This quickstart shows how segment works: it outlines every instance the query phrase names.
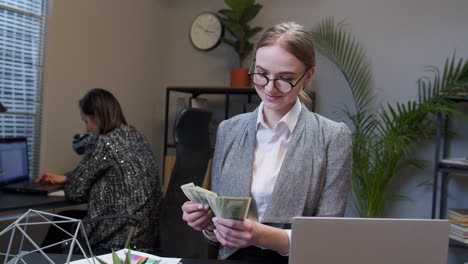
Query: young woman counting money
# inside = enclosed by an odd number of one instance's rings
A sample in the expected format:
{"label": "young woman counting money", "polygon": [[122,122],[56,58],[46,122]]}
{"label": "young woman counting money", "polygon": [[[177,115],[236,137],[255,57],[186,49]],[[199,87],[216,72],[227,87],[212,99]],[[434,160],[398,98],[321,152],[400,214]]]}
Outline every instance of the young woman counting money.
{"label": "young woman counting money", "polygon": [[315,73],[315,55],[313,42],[309,32],[303,27],[293,22],[285,22],[272,27],[266,30],[257,44],[255,52],[255,59],[250,68],[251,81],[262,101],[254,112],[242,114],[221,122],[217,132],[216,147],[213,160],[211,190],[219,195],[233,197],[252,197],[249,213],[246,219],[236,220],[215,216],[208,206],[190,201],[182,206],[184,220],[190,227],[203,232],[207,239],[220,245],[219,258],[224,259],[260,260],[270,263],[288,263],[288,258],[291,232],[290,227],[293,217],[300,216],[343,216],[350,187],[352,159],[352,140],[350,131],[345,124],[335,122],[310,111],[303,104],[305,88]]}

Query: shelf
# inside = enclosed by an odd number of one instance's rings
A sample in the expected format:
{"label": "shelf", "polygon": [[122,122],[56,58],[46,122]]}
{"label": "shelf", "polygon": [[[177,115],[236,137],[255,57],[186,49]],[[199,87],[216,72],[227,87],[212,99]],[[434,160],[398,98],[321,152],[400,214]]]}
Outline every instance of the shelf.
{"label": "shelf", "polygon": [[229,109],[230,95],[248,95],[248,103],[251,103],[251,95],[257,95],[255,88],[249,87],[241,87],[219,86],[169,86],[166,90],[166,121],[167,117],[170,97],[171,92],[187,93],[191,94],[193,98],[197,98],[200,94],[211,94],[224,95],[225,101],[225,119],[229,119]]}
{"label": "shelf", "polygon": [[[461,92],[451,95],[447,95],[447,98],[452,101],[457,102],[461,102],[468,101],[468,92]],[[444,95],[444,93],[440,93],[440,95]]]}
{"label": "shelf", "polygon": [[463,243],[457,240],[450,238],[449,241],[449,247],[465,248],[468,249],[468,244]]}
{"label": "shelf", "polygon": [[[457,176],[464,176],[468,174],[468,161],[464,162],[467,157],[453,158],[448,158],[450,154],[448,152],[448,128],[449,118],[439,113],[437,116],[437,127],[435,145],[434,170],[433,179],[432,202],[432,210],[431,215],[433,219],[438,218],[443,218],[447,208],[446,208],[448,188],[448,177],[453,174]],[[468,103],[468,93],[463,92],[455,95],[448,96],[447,98],[455,103]],[[439,192],[439,178],[440,180],[440,193],[439,202],[437,206],[437,199]],[[437,212],[438,216],[436,218]]]}
{"label": "shelf", "polygon": [[440,160],[438,166],[442,169],[448,169],[456,171],[464,172],[468,172],[468,159],[466,158],[459,158],[457,159],[446,159]]}
{"label": "shelf", "polygon": [[[170,86],[166,88],[165,122],[164,131],[164,145],[163,156],[166,157],[168,149],[173,149],[177,146],[173,142],[169,142],[168,134],[169,120],[169,111],[170,97],[172,93],[181,93],[190,94],[193,98],[197,98],[198,96],[203,94],[218,95],[222,95],[224,98],[224,119],[229,119],[230,103],[230,99],[231,95],[242,95],[247,96],[247,103],[251,103],[252,96],[257,96],[255,88],[251,87],[241,87],[219,86]],[[162,166],[163,181],[163,185],[167,184],[166,183],[165,176],[170,174],[170,170],[166,171],[166,162],[164,162]],[[243,111],[246,111],[245,107]]]}
{"label": "shelf", "polygon": [[254,88],[250,87],[239,87],[217,86],[208,86],[204,87],[192,86],[171,86],[167,88],[167,92],[172,92],[187,93],[192,94],[192,97],[196,98],[202,94],[219,94],[228,96],[232,94],[233,95],[243,94],[246,95],[256,95],[257,93]]}
{"label": "shelf", "polygon": [[218,86],[196,86],[192,87],[184,86],[171,86],[167,88],[167,92],[172,91],[176,92],[189,93],[194,97],[196,97],[201,94],[243,94],[252,95],[256,94],[255,88],[249,87],[240,87]]}

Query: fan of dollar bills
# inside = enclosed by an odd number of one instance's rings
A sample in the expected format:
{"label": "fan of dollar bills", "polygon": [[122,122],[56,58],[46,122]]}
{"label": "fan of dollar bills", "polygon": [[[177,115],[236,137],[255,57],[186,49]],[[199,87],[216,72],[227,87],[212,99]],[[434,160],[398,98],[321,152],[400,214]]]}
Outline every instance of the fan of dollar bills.
{"label": "fan of dollar bills", "polygon": [[242,220],[246,218],[248,213],[251,200],[251,197],[224,197],[226,196],[219,197],[216,193],[195,185],[191,182],[183,185],[180,187],[189,200],[193,202],[199,203],[205,205],[209,205],[215,216],[225,218],[227,219]]}

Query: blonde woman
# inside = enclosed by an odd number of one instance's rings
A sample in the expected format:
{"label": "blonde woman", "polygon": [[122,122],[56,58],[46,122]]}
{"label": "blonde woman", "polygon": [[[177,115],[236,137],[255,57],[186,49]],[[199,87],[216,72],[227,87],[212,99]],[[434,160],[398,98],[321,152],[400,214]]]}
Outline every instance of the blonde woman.
{"label": "blonde woman", "polygon": [[302,104],[304,89],[313,77],[315,70],[315,55],[313,42],[309,32],[295,22],[286,22],[269,28],[260,39],[255,50],[255,59],[250,70],[251,81],[263,103],[253,112],[236,116],[221,123],[218,129],[212,172],[212,190],[222,196],[249,196],[253,198],[248,218],[242,221],[214,217],[212,211],[200,204],[187,202],[182,206],[183,218],[191,228],[202,231],[207,239],[221,245],[219,257],[223,259],[266,260],[270,263],[287,263],[288,259],[292,219],[296,216],[343,216],[350,188],[352,161],[352,142],[350,130],[344,123],[337,123],[310,111]]}

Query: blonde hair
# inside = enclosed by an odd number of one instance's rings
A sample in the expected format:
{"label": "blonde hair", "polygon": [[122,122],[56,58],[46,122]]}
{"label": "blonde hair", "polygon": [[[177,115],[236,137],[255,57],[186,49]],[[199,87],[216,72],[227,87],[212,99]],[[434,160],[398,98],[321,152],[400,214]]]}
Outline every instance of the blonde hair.
{"label": "blonde hair", "polygon": [[[307,71],[315,66],[315,50],[312,38],[311,33],[302,26],[294,22],[283,22],[267,29],[263,34],[257,44],[255,51],[255,54],[259,48],[276,44],[280,45],[283,48],[293,55],[306,66]],[[310,98],[302,88],[299,93],[299,98],[304,104],[309,105],[312,103]]]}

